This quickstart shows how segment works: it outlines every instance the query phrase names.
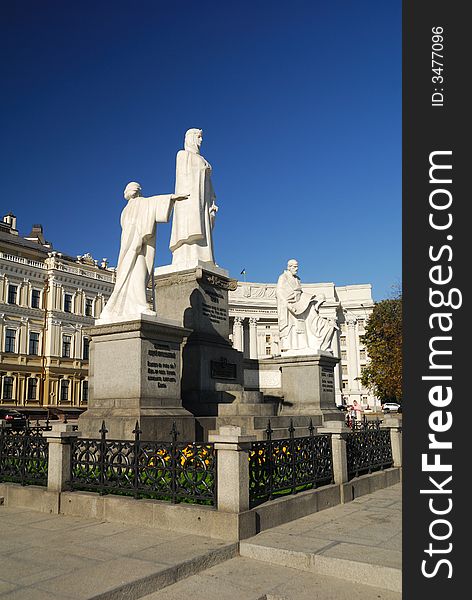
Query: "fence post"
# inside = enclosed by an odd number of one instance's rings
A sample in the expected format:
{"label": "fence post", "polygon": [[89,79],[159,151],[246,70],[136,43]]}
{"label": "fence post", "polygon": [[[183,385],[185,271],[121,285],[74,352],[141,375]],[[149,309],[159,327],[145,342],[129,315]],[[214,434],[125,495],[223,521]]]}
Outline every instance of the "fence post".
{"label": "fence post", "polygon": [[346,426],[344,422],[338,421],[328,421],[316,432],[320,434],[330,433],[331,435],[333,466],[334,483],[339,485],[348,481],[347,461],[346,442],[344,437],[346,433],[350,433],[350,429]]}
{"label": "fence post", "polygon": [[393,463],[394,467],[402,467],[402,420],[397,417],[386,415],[382,424],[381,427],[390,430],[390,436],[392,453]]}
{"label": "fence post", "polygon": [[47,437],[49,458],[48,463],[48,482],[47,487],[48,491],[59,492],[65,489],[66,482],[70,479],[71,459],[71,448],[70,441],[80,436],[79,432],[73,430],[73,425],[66,423],[53,423],[51,431],[45,432],[45,437]]}
{"label": "fence post", "polygon": [[217,454],[217,509],[225,512],[240,513],[249,509],[249,453],[252,442],[256,441],[256,435],[243,435],[241,427],[228,425],[220,427],[217,433],[209,435],[209,441],[214,443]]}

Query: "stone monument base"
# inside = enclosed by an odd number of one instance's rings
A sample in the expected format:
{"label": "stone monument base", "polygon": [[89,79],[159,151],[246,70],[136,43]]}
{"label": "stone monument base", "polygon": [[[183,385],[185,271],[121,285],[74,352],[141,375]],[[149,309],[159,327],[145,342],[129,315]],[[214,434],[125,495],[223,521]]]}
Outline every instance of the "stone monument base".
{"label": "stone monument base", "polygon": [[183,352],[182,391],[183,406],[196,416],[202,430],[206,431],[214,427],[219,405],[233,402],[243,395],[243,354],[233,348],[229,340],[229,323],[228,290],[235,289],[238,283],[227,276],[227,271],[213,265],[200,262],[197,266],[176,272],[174,266],[160,267],[155,271],[156,300],[158,313],[177,322],[192,331],[187,340]]}
{"label": "stone monument base", "polygon": [[329,421],[341,421],[345,418],[336,407],[334,377],[334,368],[340,359],[329,353],[320,352],[316,355],[290,356],[270,359],[271,368],[276,364],[281,372],[281,384],[283,399],[280,412],[280,416],[320,416],[324,422]]}
{"label": "stone monument base", "polygon": [[89,397],[88,410],[79,417],[79,427],[82,437],[98,438],[103,420],[110,439],[133,439],[135,426],[138,420],[143,440],[168,441],[174,420],[182,441],[195,440],[195,420],[192,414],[182,407],[181,394],[181,355],[183,341],[191,332],[174,321],[158,317],[142,316],[140,319],[97,325],[87,330],[91,340],[90,347]]}

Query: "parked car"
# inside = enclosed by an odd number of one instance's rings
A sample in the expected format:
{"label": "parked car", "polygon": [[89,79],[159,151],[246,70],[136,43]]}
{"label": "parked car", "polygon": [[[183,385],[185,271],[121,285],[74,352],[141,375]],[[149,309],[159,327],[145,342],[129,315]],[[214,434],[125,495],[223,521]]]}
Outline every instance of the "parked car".
{"label": "parked car", "polygon": [[392,412],[396,412],[400,413],[402,412],[401,405],[395,402],[387,402],[382,405],[382,411],[385,413]]}
{"label": "parked car", "polygon": [[14,409],[0,408],[0,422],[6,424],[10,424],[12,429],[21,429],[25,428],[27,424],[27,420],[25,415]]}

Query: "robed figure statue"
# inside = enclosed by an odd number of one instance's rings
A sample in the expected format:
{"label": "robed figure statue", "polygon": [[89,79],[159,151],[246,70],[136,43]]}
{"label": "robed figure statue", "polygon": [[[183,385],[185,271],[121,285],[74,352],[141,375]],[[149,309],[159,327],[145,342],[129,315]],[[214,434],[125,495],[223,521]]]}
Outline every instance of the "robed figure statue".
{"label": "robed figure statue", "polygon": [[147,302],[146,293],[146,287],[153,270],[156,244],[156,224],[169,221],[172,209],[176,200],[185,200],[189,196],[172,194],[147,197],[141,197],[141,185],[136,182],[130,182],[125,189],[124,194],[127,204],[121,214],[121,223],[122,231],[115,286],[112,294],[101,313],[97,323],[108,323],[127,318],[131,319],[137,318],[141,315],[156,315]]}
{"label": "robed figure statue", "polygon": [[298,275],[298,263],[294,258],[288,261],[287,268],[279,277],[276,289],[280,340],[282,355],[313,354],[323,351],[331,351],[331,344],[337,326],[319,315],[319,307],[325,300],[324,294],[314,295],[303,291]]}
{"label": "robed figure statue", "polygon": [[189,194],[188,201],[176,204],[174,208],[170,245],[172,253],[172,265],[182,268],[193,268],[200,261],[214,264],[214,258],[212,234],[216,213],[218,209],[215,203],[216,198],[211,179],[211,166],[200,153],[200,148],[202,141],[202,129],[189,129],[185,134],[184,150],[178,151],[176,159],[176,176],[175,195],[182,195]]}

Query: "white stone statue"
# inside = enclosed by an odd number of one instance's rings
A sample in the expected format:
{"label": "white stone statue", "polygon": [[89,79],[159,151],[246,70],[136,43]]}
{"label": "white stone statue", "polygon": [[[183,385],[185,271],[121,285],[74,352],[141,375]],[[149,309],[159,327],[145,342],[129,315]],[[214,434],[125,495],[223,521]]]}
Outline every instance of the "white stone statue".
{"label": "white stone statue", "polygon": [[191,268],[197,265],[199,261],[214,263],[214,258],[212,238],[212,230],[218,208],[215,203],[216,196],[211,181],[211,166],[200,154],[200,148],[202,141],[202,129],[189,129],[185,134],[184,150],[178,151],[176,159],[176,180],[175,191],[176,195],[189,194],[189,198],[187,202],[176,204],[174,208],[170,245],[173,256],[172,265],[181,268]]}
{"label": "white stone statue", "polygon": [[283,356],[313,354],[323,351],[331,351],[331,343],[337,326],[319,315],[319,307],[325,300],[324,294],[314,295],[302,290],[300,279],[297,275],[298,271],[298,263],[294,258],[288,261],[287,268],[279,277],[276,289],[281,350]]}
{"label": "white stone statue", "polygon": [[126,319],[137,318],[141,315],[157,315],[149,306],[146,297],[146,287],[153,271],[156,241],[156,223],[168,222],[175,201],[188,199],[188,195],[180,195],[172,194],[147,197],[141,197],[141,185],[136,182],[129,182],[124,191],[124,198],[128,201],[121,214],[122,235],[114,290],[97,321],[98,324],[114,322]]}

